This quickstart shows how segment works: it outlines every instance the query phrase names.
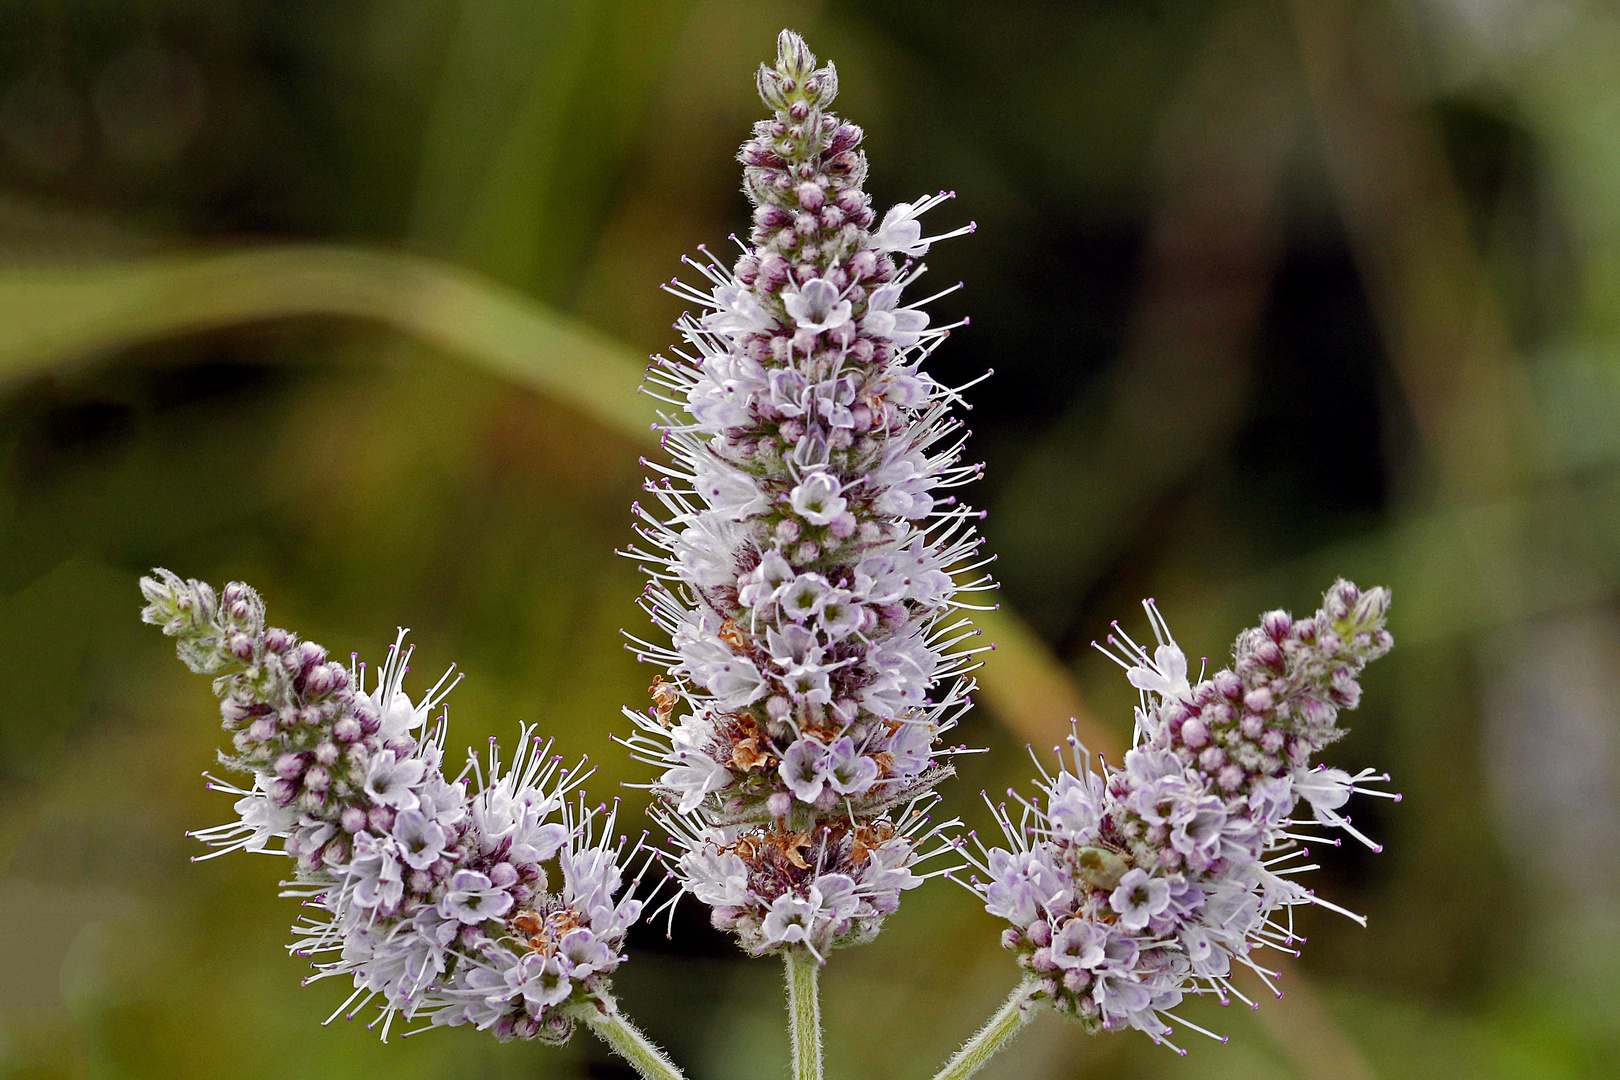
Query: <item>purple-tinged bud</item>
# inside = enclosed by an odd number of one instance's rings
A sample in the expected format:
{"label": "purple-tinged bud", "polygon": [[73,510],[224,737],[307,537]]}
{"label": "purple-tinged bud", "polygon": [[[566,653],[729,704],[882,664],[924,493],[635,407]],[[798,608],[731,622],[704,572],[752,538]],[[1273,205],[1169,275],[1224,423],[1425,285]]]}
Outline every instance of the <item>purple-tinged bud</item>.
{"label": "purple-tinged bud", "polygon": [[273,804],[279,807],[284,807],[292,803],[298,794],[298,788],[296,784],[286,779],[276,779],[267,786],[266,792]]}
{"label": "purple-tinged bud", "polygon": [[776,539],[779,545],[786,547],[796,543],[802,533],[802,527],[796,519],[790,518],[783,518],[776,526],[774,531]]}
{"label": "purple-tinged bud", "polygon": [[275,735],[275,724],[269,717],[260,717],[249,726],[246,733],[248,740],[254,743],[263,744],[272,740]]}
{"label": "purple-tinged bud", "polygon": [[323,793],[329,788],[331,780],[330,774],[326,768],[318,765],[310,767],[304,775],[304,784],[311,792]]}
{"label": "purple-tinged bud", "polygon": [[1049,974],[1058,970],[1058,966],[1054,961],[1049,947],[1040,947],[1035,950],[1032,959],[1033,970],[1041,974]]}
{"label": "purple-tinged bud", "polygon": [[340,816],[340,824],[344,831],[351,834],[357,833],[364,829],[367,823],[367,813],[358,807],[350,806],[343,809]]}
{"label": "purple-tinged bud", "polygon": [[331,665],[322,664],[311,669],[305,679],[304,687],[305,693],[313,696],[322,697],[329,693],[336,684],[336,679]]}
{"label": "purple-tinged bud", "polygon": [[1074,968],[1066,971],[1062,979],[1063,988],[1071,993],[1078,994],[1087,989],[1091,984],[1092,978],[1089,972],[1079,968]]}
{"label": "purple-tinged bud", "polygon": [[1209,730],[1206,724],[1200,718],[1194,717],[1186,720],[1181,724],[1180,733],[1182,740],[1190,749],[1197,750],[1202,748],[1207,744],[1209,737]]}
{"label": "purple-tinged bud", "polygon": [[304,770],[304,761],[301,755],[293,752],[286,752],[278,757],[274,766],[274,771],[277,776],[286,780],[296,779]]}
{"label": "purple-tinged bud", "polygon": [[507,888],[515,884],[520,880],[517,870],[508,862],[503,862],[498,864],[489,871],[490,880],[497,888]]}
{"label": "purple-tinged bud", "polygon": [[338,720],[333,726],[332,733],[334,738],[340,742],[347,743],[354,743],[361,738],[363,733],[361,725],[353,716],[346,716]]}
{"label": "purple-tinged bud", "polygon": [[1244,783],[1245,773],[1241,768],[1234,764],[1228,764],[1218,773],[1217,782],[1222,789],[1229,792],[1237,790]]}
{"label": "purple-tinged bud", "polygon": [[424,895],[430,892],[433,886],[433,880],[430,874],[422,870],[413,870],[407,876],[406,883],[411,892]]}
{"label": "purple-tinged bud", "polygon": [[392,828],[394,816],[393,811],[387,806],[372,806],[368,814],[368,821],[373,831],[380,833],[388,833]]}
{"label": "purple-tinged bud", "polygon": [[843,123],[838,126],[832,135],[827,146],[825,153],[835,155],[854,149],[863,139],[863,130],[855,124]]}
{"label": "purple-tinged bud", "polygon": [[1223,669],[1214,676],[1213,683],[1217,692],[1228,699],[1237,700],[1243,693],[1242,682],[1235,673]]}
{"label": "purple-tinged bud", "polygon": [[429,868],[430,872],[436,880],[441,880],[449,877],[454,869],[454,864],[448,859],[441,857],[434,862]]}
{"label": "purple-tinged bud", "polygon": [[1251,713],[1246,713],[1240,722],[1239,728],[1244,737],[1252,740],[1259,739],[1265,728],[1265,721],[1261,716]]}
{"label": "purple-tinged bud", "polygon": [[1015,950],[1019,948],[1023,942],[1023,937],[1019,930],[1013,927],[1008,927],[1001,932],[1001,943],[1004,949]]}
{"label": "purple-tinged bud", "polygon": [[1050,946],[1052,939],[1051,926],[1045,920],[1037,920],[1028,926],[1027,933],[1030,941],[1035,945],[1042,948]]}
{"label": "purple-tinged bud", "polygon": [[228,648],[229,652],[239,660],[244,661],[251,659],[253,652],[253,640],[248,634],[238,632],[230,637]]}
{"label": "purple-tinged bud", "polygon": [[806,539],[794,550],[794,560],[802,565],[814,562],[820,556],[820,549],[815,541]]}
{"label": "purple-tinged bud", "polygon": [[276,654],[284,653],[291,649],[296,640],[291,634],[281,628],[271,627],[266,630],[263,637],[265,648],[270,652]]}
{"label": "purple-tinged bud", "polygon": [[806,210],[812,213],[819,211],[825,202],[825,193],[819,185],[808,181],[801,184],[795,189],[800,205]]}
{"label": "purple-tinged bud", "polygon": [[1251,713],[1262,713],[1268,711],[1273,707],[1274,701],[1271,691],[1265,687],[1250,691],[1244,698],[1244,705]]}
{"label": "purple-tinged bud", "polygon": [[771,794],[766,801],[767,812],[774,818],[785,818],[792,808],[792,796],[785,792],[779,791]]}
{"label": "purple-tinged bud", "polygon": [[340,867],[348,861],[350,850],[348,841],[346,837],[340,836],[332,840],[323,846],[320,851],[320,860],[326,867]]}

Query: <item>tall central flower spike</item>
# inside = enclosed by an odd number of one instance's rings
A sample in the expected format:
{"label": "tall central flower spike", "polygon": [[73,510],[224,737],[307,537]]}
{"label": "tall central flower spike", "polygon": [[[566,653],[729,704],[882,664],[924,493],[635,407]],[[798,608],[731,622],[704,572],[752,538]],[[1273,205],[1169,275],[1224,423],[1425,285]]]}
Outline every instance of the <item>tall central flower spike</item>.
{"label": "tall central flower spike", "polygon": [[987,576],[962,586],[953,578],[980,568],[975,512],[945,493],[977,477],[980,466],[959,464],[965,432],[948,411],[960,394],[935,382],[920,366],[953,327],[936,327],[905,291],[925,270],[919,259],[939,240],[972,231],[973,225],[925,238],[918,217],[950,196],[941,194],[891,208],[874,231],[860,129],[828,112],[838,87],[833,65],[819,67],[801,38],[784,31],[775,65],[759,69],[758,90],[775,117],[758,123],[739,153],[755,226],[732,270],[705,252],[704,287],[668,286],[702,310],[678,322],[687,346],[650,368],[651,392],[682,411],[663,414],[664,445],[675,462],[647,486],[658,508],[637,507],[640,534],[653,550],[632,550],[652,578],[642,605],[673,642],[667,647],[636,641],[639,656],[666,668],[629,745],[663,772],[654,787],[678,847],[677,876],[752,953],[803,945],[815,954],[869,937],[918,877],[910,871],[928,837],[927,793],[950,772],[941,738],[969,706],[972,630],[960,592],[994,587]]}
{"label": "tall central flower spike", "polygon": [[1136,744],[1119,769],[1093,770],[1075,739],[1054,775],[1044,772],[1035,798],[997,809],[1007,846],[983,848],[972,858],[983,877],[971,881],[990,913],[1012,922],[1002,938],[1029,976],[981,1041],[1010,1035],[1035,1003],[1045,1003],[1097,1030],[1134,1027],[1165,1043],[1174,1023],[1209,1034],[1172,1012],[1188,993],[1247,1000],[1231,981],[1244,966],[1275,991],[1264,948],[1294,954],[1293,906],[1316,904],[1365,922],[1299,885],[1293,876],[1309,870],[1307,843],[1339,844],[1326,830],[1339,829],[1379,851],[1340,811],[1352,793],[1400,798],[1364,785],[1389,777],[1311,765],[1313,756],[1343,734],[1336,716],[1359,703],[1361,670],[1393,645],[1384,624],[1390,593],[1339,581],[1326,594],[1321,611],[1303,620],[1275,610],[1236,639],[1233,667],[1192,683],[1186,659],[1150,600],[1145,605],[1157,642],[1152,654],[1120,632],[1107,649],[1143,696],[1136,717]]}
{"label": "tall central flower spike", "polygon": [[624,841],[612,839],[616,813],[570,797],[589,771],[564,767],[538,739],[528,740],[504,769],[492,740],[486,764],[470,756],[462,777],[448,781],[441,771],[446,724],[427,725],[448,690],[445,679],[414,703],[402,689],[409,656],[397,641],[368,692],[363,665],[331,662],[324,647],[265,624],[263,603],[251,587],[233,582],[218,595],[207,585],[160,570],[140,583],[148,603],[142,617],[176,639],[180,657],[194,672],[212,674],[233,749],[221,762],[252,777],[245,789],[210,778],[212,788],[237,795],[238,821],[193,834],[222,852],[242,850],[292,856],[297,870],[286,894],[306,899],[292,951],[317,958],[315,978],[348,976],[356,989],[334,1016],[378,1004],[384,1038],[396,1017],[491,1030],[496,1036],[562,1042],[582,1019],[633,1061],[658,1055],[618,1014],[606,980],[619,964],[627,930],[640,914],[643,902],[623,895]]}

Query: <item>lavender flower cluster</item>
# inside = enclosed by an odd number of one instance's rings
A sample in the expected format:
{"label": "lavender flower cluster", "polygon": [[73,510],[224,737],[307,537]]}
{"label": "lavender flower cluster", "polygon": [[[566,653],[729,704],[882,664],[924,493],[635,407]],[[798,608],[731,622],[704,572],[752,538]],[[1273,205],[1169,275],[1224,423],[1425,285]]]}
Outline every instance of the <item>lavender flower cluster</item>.
{"label": "lavender flower cluster", "polygon": [[[1151,656],[1122,633],[1108,642],[1143,699],[1136,718],[1137,742],[1118,769],[1093,770],[1072,738],[1072,760],[1036,784],[1040,793],[1016,814],[997,808],[1007,845],[970,854],[983,876],[970,883],[991,913],[1012,922],[1002,940],[1037,981],[1037,993],[1094,1029],[1138,1028],[1159,1042],[1172,1031],[1169,1020],[1204,1031],[1171,1012],[1189,992],[1244,997],[1231,983],[1236,965],[1250,968],[1269,985],[1273,975],[1252,956],[1261,947],[1285,949],[1295,943],[1291,907],[1316,903],[1356,918],[1290,879],[1308,869],[1303,841],[1338,843],[1309,830],[1337,826],[1376,849],[1339,811],[1353,792],[1399,798],[1361,785],[1386,777],[1311,766],[1312,755],[1344,733],[1335,725],[1339,709],[1357,706],[1361,669],[1393,645],[1384,625],[1390,594],[1339,581],[1314,616],[1298,620],[1274,610],[1236,640],[1233,668],[1191,685],[1186,661],[1151,601],[1145,604],[1158,643]],[[1311,808],[1309,819],[1295,817],[1301,799]]]}
{"label": "lavender flower cluster", "polygon": [[[378,1000],[384,1037],[395,1016],[430,1018],[433,1025],[473,1024],[505,1038],[567,1039],[577,1009],[601,1003],[628,929],[641,913],[641,900],[621,898],[623,841],[610,842],[615,816],[568,801],[584,770],[566,768],[525,730],[523,747],[504,770],[492,742],[486,768],[473,758],[463,776],[448,781],[442,772],[444,720],[428,730],[428,717],[449,691],[448,676],[415,703],[402,688],[409,658],[401,633],[368,693],[362,665],[331,662],[324,647],[265,624],[263,603],[249,586],[233,582],[220,593],[161,569],[140,583],[148,604],[142,617],[176,639],[179,656],[194,672],[211,674],[234,750],[221,762],[254,778],[246,790],[212,779],[211,786],[236,795],[239,820],[194,834],[217,849],[283,853],[297,862],[287,894],[308,900],[292,949],[302,955],[325,956],[314,977],[350,976],[356,989],[334,1016]],[[550,893],[545,863],[557,863],[562,886]]]}
{"label": "lavender flower cluster", "polygon": [[759,69],[758,90],[775,117],[758,123],[740,153],[755,227],[731,271],[711,257],[698,267],[708,287],[670,286],[706,311],[677,323],[690,350],[654,359],[651,392],[685,414],[663,415],[663,443],[675,462],[649,488],[662,513],[637,506],[640,534],[654,550],[632,550],[652,578],[642,605],[672,640],[670,648],[637,641],[640,657],[667,668],[629,745],[662,772],[655,789],[670,809],[684,888],[715,905],[715,923],[735,929],[753,952],[810,942],[817,951],[868,937],[908,886],[923,816],[902,810],[948,775],[939,741],[967,706],[973,650],[957,648],[974,630],[956,613],[962,588],[988,588],[988,578],[960,587],[948,571],[969,566],[980,545],[972,524],[981,516],[942,492],[975,478],[979,467],[958,464],[963,436],[947,408],[959,397],[920,369],[951,327],[931,328],[921,301],[903,303],[902,293],[925,269],[913,261],[946,235],[923,238],[917,217],[947,196],[894,206],[874,231],[860,129],[827,111],[838,89],[835,69],[820,66],[798,35],[782,32],[776,65]]}

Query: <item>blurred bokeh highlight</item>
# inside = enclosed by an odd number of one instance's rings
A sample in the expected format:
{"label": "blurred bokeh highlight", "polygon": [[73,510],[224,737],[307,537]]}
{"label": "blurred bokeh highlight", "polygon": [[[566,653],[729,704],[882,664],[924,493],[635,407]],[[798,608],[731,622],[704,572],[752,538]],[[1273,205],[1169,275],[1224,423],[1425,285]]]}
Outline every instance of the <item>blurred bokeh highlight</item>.
{"label": "blurred bokeh highlight", "polygon": [[[1190,653],[1222,659],[1235,632],[1271,606],[1310,610],[1335,575],[1393,587],[1396,651],[1376,668],[1333,764],[1388,768],[1406,800],[1351,808],[1386,851],[1327,851],[1321,890],[1371,918],[1370,930],[1312,911],[1285,1001],[1188,1012],[1232,1037],[1179,1059],[1134,1034],[1090,1038],[1048,1016],[984,1074],[993,1078],[1560,1078],[1620,1076],[1620,180],[1620,10],[1606,0],[846,0],[819,5],[735,0],[12,0],[0,14],[0,819],[0,1078],[620,1077],[630,1074],[582,1038],[562,1051],[456,1030],[381,1044],[358,1023],[317,1027],[345,995],[284,953],[295,902],[276,898],[279,862],[239,856],[192,866],[185,830],[226,819],[228,801],[201,788],[220,738],[211,694],[138,619],[137,575],[152,566],[260,587],[273,619],[344,654],[378,656],[400,623],[412,628],[423,678],[454,661],[468,674],[450,702],[452,744],[475,746],[532,721],[599,768],[589,787],[639,823],[646,772],[608,741],[652,679],[621,647],[641,581],[626,558],[652,403],[634,394],[640,358],[669,346],[681,304],[657,289],[701,243],[718,249],[747,222],[734,152],[758,114],[751,72],[789,25],[841,71],[840,113],[863,126],[879,206],[947,187],[979,232],[929,253],[933,280],[968,283],[939,313],[973,318],[937,355],[936,376],[960,383],[992,367],[969,416],[1004,608],[983,622],[997,642],[965,740],[990,747],[944,787],[949,810],[982,825],[978,792],[1020,784],[1074,714],[1104,748],[1127,740],[1133,692],[1088,643],[1153,595]],[[876,944],[836,955],[823,978],[831,1076],[927,1078],[1017,980],[991,920],[964,891],[938,881],[911,894]],[[705,1080],[783,1076],[787,1057],[777,965],[743,960],[693,907],[638,936],[618,983],[627,1010]]]}

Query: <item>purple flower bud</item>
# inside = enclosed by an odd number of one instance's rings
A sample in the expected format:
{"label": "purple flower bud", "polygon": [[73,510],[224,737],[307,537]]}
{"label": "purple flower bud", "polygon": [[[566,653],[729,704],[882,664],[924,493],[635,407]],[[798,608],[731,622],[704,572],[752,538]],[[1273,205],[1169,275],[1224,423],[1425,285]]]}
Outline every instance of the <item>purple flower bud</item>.
{"label": "purple flower bud", "polygon": [[318,697],[324,696],[332,690],[336,683],[336,679],[331,665],[316,665],[311,669],[305,679],[304,688],[307,694]]}

